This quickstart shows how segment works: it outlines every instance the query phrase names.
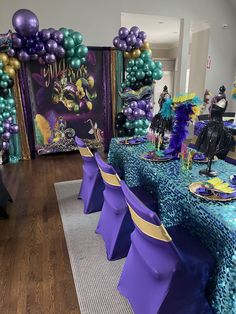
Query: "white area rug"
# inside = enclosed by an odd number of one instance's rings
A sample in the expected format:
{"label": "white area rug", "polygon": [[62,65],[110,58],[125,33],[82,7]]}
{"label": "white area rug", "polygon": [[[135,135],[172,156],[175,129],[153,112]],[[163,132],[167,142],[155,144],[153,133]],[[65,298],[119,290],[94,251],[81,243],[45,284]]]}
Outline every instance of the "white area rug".
{"label": "white area rug", "polygon": [[100,235],[96,235],[95,231],[99,217],[100,212],[87,215],[83,214],[83,202],[77,199],[77,195],[81,184],[81,179],[75,181],[71,181],[55,183],[55,188],[64,230],[68,250],[76,289],[78,300],[80,306],[81,314],[126,314],[133,313],[126,299],[121,296],[117,290],[117,286],[125,259],[111,262],[107,260],[104,243]]}

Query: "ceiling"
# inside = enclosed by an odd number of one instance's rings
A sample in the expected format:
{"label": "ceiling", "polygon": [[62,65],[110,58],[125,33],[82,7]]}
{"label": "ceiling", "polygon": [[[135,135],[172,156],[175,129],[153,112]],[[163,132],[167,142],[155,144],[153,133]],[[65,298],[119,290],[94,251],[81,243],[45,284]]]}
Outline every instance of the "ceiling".
{"label": "ceiling", "polygon": [[[139,14],[125,13],[121,13],[121,25],[129,28],[136,25],[142,30],[146,32],[148,36],[148,40],[152,45],[153,49],[156,45],[156,47],[164,49],[170,48],[178,46],[180,25],[180,18],[158,16]],[[192,32],[201,30],[209,27],[208,21],[197,21],[192,23],[192,27],[191,28]]]}

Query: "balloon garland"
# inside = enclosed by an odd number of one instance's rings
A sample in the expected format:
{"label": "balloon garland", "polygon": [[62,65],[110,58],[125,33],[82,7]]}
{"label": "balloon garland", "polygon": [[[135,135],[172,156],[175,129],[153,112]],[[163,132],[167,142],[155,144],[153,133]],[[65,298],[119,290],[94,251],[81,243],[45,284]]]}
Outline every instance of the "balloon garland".
{"label": "balloon garland", "polygon": [[123,92],[120,92],[120,96],[124,99],[125,105],[122,113],[117,113],[115,124],[118,136],[133,135],[146,135],[148,128],[153,117],[152,108],[153,110],[153,105],[151,101],[152,91],[153,93],[152,87],[154,80],[160,80],[163,75],[161,62],[152,60],[152,52],[149,44],[146,40],[147,36],[145,32],[140,30],[137,26],[132,26],[129,31],[126,27],[121,27],[118,32],[118,36],[113,39],[113,45],[119,50],[123,51],[124,55],[127,60],[126,75],[125,79],[121,86]]}

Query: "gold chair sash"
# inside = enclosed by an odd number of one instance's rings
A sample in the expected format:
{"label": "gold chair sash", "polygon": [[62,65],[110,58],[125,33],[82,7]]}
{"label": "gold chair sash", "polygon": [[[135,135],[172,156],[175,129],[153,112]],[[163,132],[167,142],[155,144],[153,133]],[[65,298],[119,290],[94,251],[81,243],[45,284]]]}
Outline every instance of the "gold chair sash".
{"label": "gold chair sash", "polygon": [[86,157],[93,157],[93,155],[89,148],[87,147],[79,147],[79,149],[81,156]]}
{"label": "gold chair sash", "polygon": [[136,226],[145,234],[155,239],[162,240],[160,241],[168,242],[172,241],[172,239],[169,235],[163,224],[162,224],[159,226],[153,224],[145,220],[138,215],[132,208],[128,203],[128,205],[131,215],[132,219]]}
{"label": "gold chair sash", "polygon": [[101,174],[101,175],[104,181],[109,184],[115,186],[120,186],[120,179],[118,175],[116,174],[110,174],[106,172],[105,172],[100,168],[99,167]]}

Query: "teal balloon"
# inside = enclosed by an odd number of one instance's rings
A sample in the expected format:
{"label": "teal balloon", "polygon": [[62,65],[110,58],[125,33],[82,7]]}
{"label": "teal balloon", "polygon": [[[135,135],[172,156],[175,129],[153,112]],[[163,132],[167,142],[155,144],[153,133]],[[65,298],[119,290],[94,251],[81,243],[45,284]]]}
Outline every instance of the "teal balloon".
{"label": "teal balloon", "polygon": [[133,72],[130,72],[131,77],[132,76],[135,76],[135,72],[131,71]]}
{"label": "teal balloon", "polygon": [[133,66],[132,70],[135,72],[139,69],[138,68],[137,66]]}
{"label": "teal balloon", "polygon": [[139,68],[142,68],[144,64],[144,62],[141,58],[137,58],[135,61],[135,65]]}
{"label": "teal balloon", "polygon": [[75,49],[73,48],[71,48],[66,51],[66,56],[71,57],[73,57],[75,54]]}
{"label": "teal balloon", "polygon": [[145,136],[147,133],[147,129],[142,129],[141,134],[139,135]]}
{"label": "teal balloon", "polygon": [[159,80],[163,77],[163,73],[162,70],[156,69],[153,73],[153,79],[155,80]]}
{"label": "teal balloon", "polygon": [[139,127],[138,130],[139,135],[142,135],[143,129],[142,127]]}
{"label": "teal balloon", "polygon": [[69,64],[70,64],[70,63],[72,59],[71,57],[67,57],[66,59],[66,63]]}
{"label": "teal balloon", "polygon": [[152,77],[151,76],[153,75],[152,70],[151,72],[150,70],[146,72],[146,76]]}
{"label": "teal balloon", "polygon": [[126,70],[128,73],[132,71],[132,68],[131,67],[127,67]]}
{"label": "teal balloon", "polygon": [[81,64],[85,64],[86,62],[86,57],[83,57],[79,60],[81,60]]}
{"label": "teal balloon", "polygon": [[141,70],[138,70],[136,73],[136,78],[140,80],[142,80],[145,76],[145,72]]}
{"label": "teal balloon", "polygon": [[2,81],[8,82],[10,78],[8,74],[3,74],[1,78]]}
{"label": "teal balloon", "polygon": [[148,66],[149,64],[149,69],[152,70],[154,70],[156,67],[156,65],[154,61],[150,59],[150,60],[147,61]]}
{"label": "teal balloon", "polygon": [[148,119],[144,119],[143,122],[143,126],[146,128],[148,128],[150,124],[149,120]]}
{"label": "teal balloon", "polygon": [[63,47],[67,50],[74,47],[75,45],[75,43],[72,37],[68,36],[69,37],[64,38],[63,43]]}
{"label": "teal balloon", "polygon": [[0,78],[2,76],[4,72],[3,71],[0,67]]}
{"label": "teal balloon", "polygon": [[132,59],[128,61],[128,65],[129,67],[133,67],[135,65],[135,61],[136,60]]}
{"label": "teal balloon", "polygon": [[162,63],[159,61],[155,62],[155,64],[156,68],[160,69],[161,71],[163,66]]}
{"label": "teal balloon", "polygon": [[11,114],[14,115],[16,114],[16,109],[14,107],[11,111]]}
{"label": "teal balloon", "polygon": [[139,135],[139,128],[135,127],[134,130],[135,135]]}
{"label": "teal balloon", "polygon": [[82,45],[81,44],[78,48],[77,53],[80,58],[81,56],[81,58],[86,56],[88,52],[88,48],[86,46]]}
{"label": "teal balloon", "polygon": [[124,88],[126,87],[126,83],[124,81],[122,84],[121,82],[121,87]]}
{"label": "teal balloon", "polygon": [[7,88],[8,84],[9,83],[5,81],[1,81],[0,84],[1,87],[3,88]]}
{"label": "teal balloon", "polygon": [[7,104],[10,106],[14,106],[15,104],[15,102],[13,98],[9,98],[7,101]]}
{"label": "teal balloon", "polygon": [[81,64],[81,62],[79,58],[72,58],[71,63],[70,61],[70,66],[75,69],[76,69],[80,68]]}
{"label": "teal balloon", "polygon": [[76,45],[80,45],[82,43],[83,39],[83,37],[81,33],[79,32],[74,32],[72,35],[72,37]]}
{"label": "teal balloon", "polygon": [[75,31],[72,29],[68,29],[68,30],[71,36]]}
{"label": "teal balloon", "polygon": [[133,129],[134,127],[133,123],[129,121],[126,121],[125,126],[127,129]]}
{"label": "teal balloon", "polygon": [[0,133],[1,135],[4,131],[3,127],[1,125],[0,127]]}
{"label": "teal balloon", "polygon": [[129,87],[131,86],[131,84],[128,80],[128,82],[126,82],[126,86]]}
{"label": "teal balloon", "polygon": [[5,112],[5,110],[2,114],[3,118],[9,118],[10,117],[10,113],[9,112]]}
{"label": "teal balloon", "polygon": [[135,81],[136,83],[136,77],[131,77],[130,80],[130,82],[134,83]]}
{"label": "teal balloon", "polygon": [[3,64],[1,60],[0,62],[0,69],[2,69],[4,65]]}
{"label": "teal balloon", "polygon": [[143,67],[143,71],[145,72],[150,71],[149,65],[145,63]]}
{"label": "teal balloon", "polygon": [[136,121],[138,122],[137,125],[140,129],[141,128],[143,127],[143,121],[144,120],[140,119]]}
{"label": "teal balloon", "polygon": [[68,29],[63,27],[58,30],[61,31],[63,33],[64,37],[68,37],[70,33]]}
{"label": "teal balloon", "polygon": [[138,128],[139,126],[139,120],[135,120],[134,123],[135,128]]}
{"label": "teal balloon", "polygon": [[140,56],[140,58],[144,61],[148,61],[151,57],[151,53],[149,51],[145,50],[143,51],[142,52]]}
{"label": "teal balloon", "polygon": [[126,77],[126,80],[129,81],[130,81],[131,77],[131,75],[129,73]]}

